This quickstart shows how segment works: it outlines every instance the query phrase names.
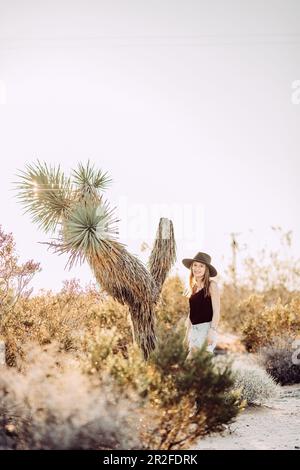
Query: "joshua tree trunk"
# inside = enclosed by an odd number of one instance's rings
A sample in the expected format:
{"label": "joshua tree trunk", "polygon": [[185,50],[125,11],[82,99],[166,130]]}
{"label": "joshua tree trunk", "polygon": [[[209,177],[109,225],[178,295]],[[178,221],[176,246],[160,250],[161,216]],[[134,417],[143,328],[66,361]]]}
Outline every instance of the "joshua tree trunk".
{"label": "joshua tree trunk", "polygon": [[143,352],[144,358],[147,359],[150,353],[155,347],[156,342],[155,327],[155,316],[154,312],[155,306],[159,298],[163,283],[176,258],[176,249],[173,232],[173,225],[170,220],[162,218],[159,223],[159,227],[154,245],[149,262],[150,269],[148,270],[139,259],[132,255],[124,248],[112,242],[110,255],[103,257],[99,254],[88,259],[90,265],[99,284],[115,299],[121,303],[128,305],[132,323],[134,338]]}

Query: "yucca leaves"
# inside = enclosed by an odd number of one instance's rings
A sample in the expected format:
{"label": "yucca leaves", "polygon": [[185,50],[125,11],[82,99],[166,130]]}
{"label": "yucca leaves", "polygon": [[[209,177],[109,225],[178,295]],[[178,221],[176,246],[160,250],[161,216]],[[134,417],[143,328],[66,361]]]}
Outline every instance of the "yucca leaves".
{"label": "yucca leaves", "polygon": [[74,184],[78,187],[78,192],[81,198],[90,197],[96,200],[99,195],[99,190],[104,191],[109,185],[112,181],[112,179],[108,177],[107,172],[104,173],[100,170],[95,170],[93,165],[88,161],[86,166],[83,166],[80,162],[78,165],[78,169],[72,171],[72,177]]}
{"label": "yucca leaves", "polygon": [[72,203],[72,186],[69,178],[65,177],[59,166],[57,168],[49,166],[45,163],[41,163],[38,159],[37,163],[31,164],[27,164],[24,171],[19,171],[19,181],[14,183],[15,188],[18,192],[17,197],[25,208],[25,213],[30,213],[32,217],[32,221],[38,224],[39,228],[47,232],[54,231],[62,216],[66,214]]}
{"label": "yucca leaves", "polygon": [[81,201],[75,204],[69,212],[68,217],[63,221],[60,236],[61,243],[55,245],[55,251],[59,253],[65,252],[70,254],[69,263],[70,267],[78,261],[82,261],[87,258],[95,256],[97,254],[105,256],[111,240],[115,240],[118,233],[116,224],[119,220],[114,217],[114,209],[110,209],[108,203],[101,200],[100,203]]}
{"label": "yucca leaves", "polygon": [[18,192],[17,196],[25,208],[25,213],[29,212],[32,216],[32,220],[47,233],[51,231],[54,232],[58,225],[60,226],[59,237],[56,242],[47,243],[57,252],[70,254],[69,261],[71,265],[78,260],[82,261],[88,256],[92,256],[106,252],[109,241],[114,239],[117,233],[116,220],[108,203],[103,201],[102,196],[99,191],[105,189],[111,180],[107,175],[100,170],[95,170],[89,161],[85,167],[80,163],[77,170],[72,173],[74,179],[66,178],[60,168],[48,165],[37,160],[36,163],[26,165],[25,170],[18,173],[19,179],[15,187]]}
{"label": "yucca leaves", "polygon": [[84,199],[88,204],[90,201],[101,203],[101,196],[99,191],[105,189],[112,180],[104,173],[100,170],[95,170],[89,161],[85,167],[80,163],[77,170],[72,173],[73,179],[65,177],[60,167],[50,166],[37,160],[37,162],[32,164],[27,164],[24,171],[19,170],[19,181],[15,183],[15,188],[18,192],[17,197],[25,208],[25,213],[30,213],[32,217],[32,221],[47,233],[55,230],[59,221],[68,219],[68,213],[73,206],[79,201]]}

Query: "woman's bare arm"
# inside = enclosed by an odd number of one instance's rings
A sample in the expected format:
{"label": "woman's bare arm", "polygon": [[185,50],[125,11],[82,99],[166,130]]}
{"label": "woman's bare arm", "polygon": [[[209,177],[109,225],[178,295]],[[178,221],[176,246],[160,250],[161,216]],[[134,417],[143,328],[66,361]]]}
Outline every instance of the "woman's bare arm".
{"label": "woman's bare arm", "polygon": [[210,291],[212,303],[213,311],[213,316],[211,324],[212,329],[217,329],[220,319],[220,291],[218,286],[216,282],[215,281],[211,281],[210,286]]}
{"label": "woman's bare arm", "polygon": [[185,322],[186,331],[184,339],[184,341],[186,341],[191,327],[190,315],[188,314],[186,319]]}

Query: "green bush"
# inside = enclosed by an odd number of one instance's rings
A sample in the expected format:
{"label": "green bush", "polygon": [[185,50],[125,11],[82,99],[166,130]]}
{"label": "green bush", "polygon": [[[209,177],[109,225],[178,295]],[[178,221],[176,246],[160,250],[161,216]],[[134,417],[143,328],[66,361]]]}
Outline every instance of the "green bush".
{"label": "green bush", "polygon": [[[232,421],[241,408],[241,401],[236,391],[231,391],[233,382],[230,367],[225,368],[222,372],[216,371],[214,367],[212,356],[203,349],[196,352],[190,360],[186,361],[187,351],[183,345],[183,330],[180,328],[166,329],[163,324],[158,324],[158,348],[151,354],[147,364],[143,361],[139,351],[133,346],[128,347],[126,359],[120,352],[115,354],[107,354],[107,343],[112,347],[118,336],[116,331],[109,336],[107,332],[99,331],[97,335],[96,341],[90,341],[90,363],[89,372],[97,374],[101,377],[109,376],[114,378],[122,393],[129,389],[134,390],[139,395],[143,418],[140,429],[143,448],[150,449],[174,449],[187,448],[200,437],[210,432],[223,429],[223,425]],[[197,402],[198,408],[194,409]]]}

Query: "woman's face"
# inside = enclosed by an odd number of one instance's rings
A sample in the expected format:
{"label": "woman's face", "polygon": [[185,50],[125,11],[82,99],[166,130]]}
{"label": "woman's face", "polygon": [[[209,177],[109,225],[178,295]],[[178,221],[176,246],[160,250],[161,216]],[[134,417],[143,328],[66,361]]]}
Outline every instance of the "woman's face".
{"label": "woman's face", "polygon": [[205,273],[206,265],[200,262],[198,262],[194,261],[192,266],[192,270],[194,277],[203,277]]}

